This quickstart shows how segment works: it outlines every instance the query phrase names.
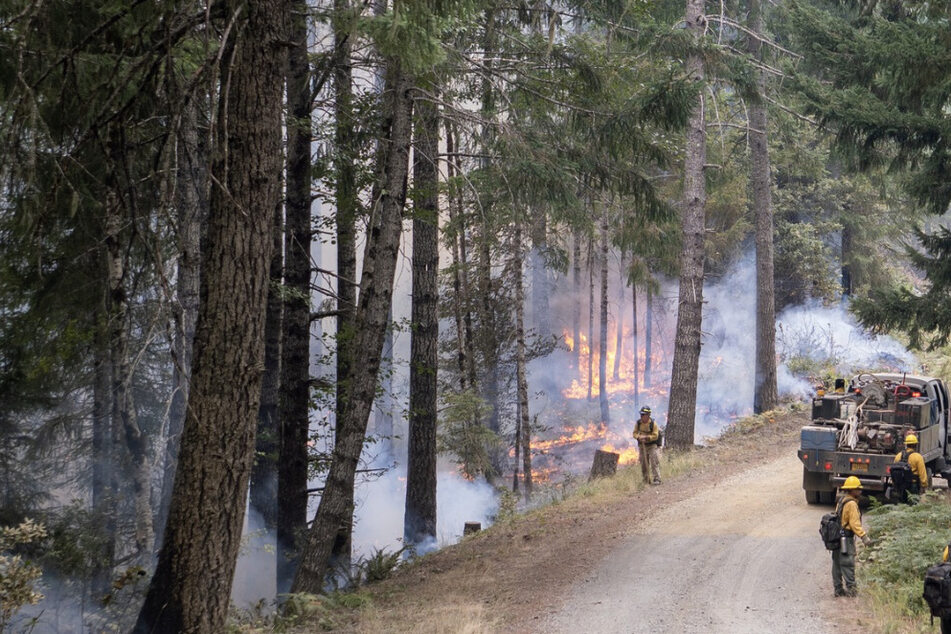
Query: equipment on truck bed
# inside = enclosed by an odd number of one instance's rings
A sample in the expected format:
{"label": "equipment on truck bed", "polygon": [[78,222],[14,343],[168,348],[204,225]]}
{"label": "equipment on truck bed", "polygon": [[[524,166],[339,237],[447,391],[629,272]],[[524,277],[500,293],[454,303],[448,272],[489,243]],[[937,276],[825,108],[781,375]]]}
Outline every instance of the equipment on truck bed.
{"label": "equipment on truck bed", "polygon": [[895,468],[895,478],[900,479],[894,458],[903,449],[905,436],[913,433],[919,440],[918,449],[929,471],[947,479],[951,476],[947,466],[951,460],[951,440],[948,435],[949,399],[947,388],[939,378],[897,373],[863,373],[852,378],[848,383],[837,381],[833,392],[818,391],[812,402],[812,421],[801,429],[801,445],[798,453],[803,465],[803,488],[808,503],[832,503],[836,489],[851,475],[859,478],[865,491],[881,493],[894,484],[892,472]]}

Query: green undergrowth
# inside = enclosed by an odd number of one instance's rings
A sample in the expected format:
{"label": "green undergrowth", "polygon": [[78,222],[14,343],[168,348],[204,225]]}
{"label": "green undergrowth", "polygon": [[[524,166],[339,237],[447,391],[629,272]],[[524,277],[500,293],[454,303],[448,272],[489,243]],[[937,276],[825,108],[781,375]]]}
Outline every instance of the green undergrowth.
{"label": "green undergrowth", "polygon": [[924,572],[928,567],[940,561],[943,549],[951,539],[951,498],[946,490],[932,490],[921,497],[919,503],[914,505],[879,505],[864,513],[864,523],[873,541],[871,545],[860,553],[857,574],[861,590],[880,632],[920,632],[933,631],[927,606],[922,598]]}
{"label": "green undergrowth", "polygon": [[282,597],[281,610],[275,610],[274,606],[262,601],[256,605],[244,610],[232,610],[228,630],[229,634],[255,634],[267,632],[276,632],[280,633],[295,631],[298,626],[307,623],[307,631],[331,631],[338,627],[341,615],[370,605],[369,595],[359,589],[348,591],[337,591],[324,595],[316,595],[304,593],[290,594]]}

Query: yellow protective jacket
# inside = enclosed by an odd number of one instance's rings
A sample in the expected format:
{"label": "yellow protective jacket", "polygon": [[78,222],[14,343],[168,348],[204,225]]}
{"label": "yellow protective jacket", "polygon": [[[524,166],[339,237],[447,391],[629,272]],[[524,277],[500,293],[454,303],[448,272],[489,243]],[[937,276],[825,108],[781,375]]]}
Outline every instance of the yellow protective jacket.
{"label": "yellow protective jacket", "polygon": [[844,530],[850,531],[856,536],[860,538],[864,537],[866,533],[862,526],[861,517],[861,513],[859,509],[857,501],[849,495],[842,504],[841,515],[841,524]]}
{"label": "yellow protective jacket", "polygon": [[636,424],[633,434],[635,438],[642,434],[647,436],[647,444],[656,443],[659,436],[659,429],[653,418],[650,418],[648,422],[644,424],[639,418]]}
{"label": "yellow protective jacket", "polygon": [[[927,471],[925,463],[921,454],[916,451],[911,451],[908,456],[907,461],[912,471],[919,480],[922,491],[928,488],[929,484]],[[894,462],[900,462],[904,452],[899,452],[895,457]]]}

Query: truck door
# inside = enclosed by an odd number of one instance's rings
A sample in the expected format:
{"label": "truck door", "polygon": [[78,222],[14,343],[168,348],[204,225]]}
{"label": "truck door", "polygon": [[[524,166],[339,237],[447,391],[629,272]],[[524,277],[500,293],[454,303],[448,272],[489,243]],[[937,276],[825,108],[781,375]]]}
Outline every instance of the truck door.
{"label": "truck door", "polygon": [[945,454],[948,455],[948,439],[947,432],[949,399],[947,391],[943,383],[939,380],[928,381],[927,385],[929,394],[933,399],[932,417],[940,426],[940,437],[945,448]]}

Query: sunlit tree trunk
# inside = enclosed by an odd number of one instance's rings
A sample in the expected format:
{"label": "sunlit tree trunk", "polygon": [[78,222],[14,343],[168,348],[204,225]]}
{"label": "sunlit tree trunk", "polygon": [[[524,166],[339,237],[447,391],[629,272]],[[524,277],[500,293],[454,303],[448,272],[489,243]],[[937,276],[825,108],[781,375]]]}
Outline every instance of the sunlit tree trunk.
{"label": "sunlit tree trunk", "polygon": [[[680,260],[680,278],[677,321],[669,403],[667,438],[672,447],[688,447],[693,445],[694,439],[698,370],[701,342],[701,328],[703,296],[705,212],[706,192],[704,178],[704,167],[706,160],[706,141],[703,91],[699,90],[687,125],[681,226],[682,230],[682,248]],[[705,29],[704,4],[702,0],[686,0],[685,22],[695,45],[699,47]],[[688,54],[686,69],[689,78],[702,87],[705,82],[703,60],[699,49]]]}
{"label": "sunlit tree trunk", "polygon": [[595,310],[594,273],[594,240],[592,237],[589,241],[587,257],[589,283],[588,312],[588,344],[587,367],[587,400],[592,400],[593,392],[593,365]]}

